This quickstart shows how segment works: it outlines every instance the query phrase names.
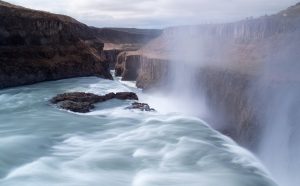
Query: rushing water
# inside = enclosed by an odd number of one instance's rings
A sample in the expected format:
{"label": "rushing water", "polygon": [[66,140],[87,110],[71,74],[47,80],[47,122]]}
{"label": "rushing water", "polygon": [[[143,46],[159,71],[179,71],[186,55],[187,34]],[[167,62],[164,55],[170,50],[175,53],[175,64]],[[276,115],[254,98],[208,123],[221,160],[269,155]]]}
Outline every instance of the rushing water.
{"label": "rushing water", "polygon": [[105,103],[98,104],[94,112],[86,114],[77,114],[61,110],[49,104],[48,100],[54,95],[68,91],[83,91],[101,94],[119,91],[136,91],[143,102],[148,100],[151,107],[151,96],[145,95],[138,90],[134,88],[116,81],[112,81],[95,78],[76,78],[8,89],[0,91],[0,186],[47,186],[51,185],[74,186],[160,186],[264,186],[275,185],[260,163],[247,151],[236,145],[233,141],[213,130],[202,121],[196,118],[186,116],[182,114],[159,110],[151,113],[123,109],[131,103],[127,101],[112,100]]}

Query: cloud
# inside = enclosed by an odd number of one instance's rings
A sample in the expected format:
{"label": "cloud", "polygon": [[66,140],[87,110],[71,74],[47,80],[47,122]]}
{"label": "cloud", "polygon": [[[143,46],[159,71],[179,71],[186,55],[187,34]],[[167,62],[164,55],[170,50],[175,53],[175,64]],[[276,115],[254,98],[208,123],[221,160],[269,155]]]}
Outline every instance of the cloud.
{"label": "cloud", "polygon": [[210,23],[234,21],[237,20],[252,16],[256,17],[262,15],[275,13],[292,5],[296,4],[298,0],[213,0],[8,0],[9,2],[30,8],[43,10],[61,14],[65,14],[75,18],[82,22],[92,26],[103,27],[130,27],[159,28],[173,25]]}

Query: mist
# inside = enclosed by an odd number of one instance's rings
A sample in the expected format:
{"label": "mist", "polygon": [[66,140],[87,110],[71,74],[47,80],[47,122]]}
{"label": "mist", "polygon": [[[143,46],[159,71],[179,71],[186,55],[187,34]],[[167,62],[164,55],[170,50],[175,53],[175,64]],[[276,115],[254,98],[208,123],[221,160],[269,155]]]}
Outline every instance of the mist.
{"label": "mist", "polygon": [[205,120],[213,127],[229,135],[256,154],[266,166],[280,186],[295,186],[300,184],[299,176],[300,172],[300,90],[300,68],[299,64],[300,56],[299,50],[300,36],[298,28],[282,22],[269,22],[269,18],[264,19],[251,20],[229,25],[223,24],[212,24],[197,26],[168,28],[162,37],[167,48],[167,55],[170,60],[169,71],[165,81],[167,93],[163,95],[169,99],[170,108],[177,107],[177,111],[197,116]]}
{"label": "mist", "polygon": [[[109,0],[67,0],[63,1],[45,0],[24,0],[19,5],[19,0],[11,0],[11,4],[0,0],[0,120],[0,185],[87,185],[138,186],[300,186],[300,180],[300,69],[300,3],[285,9],[295,0],[233,0],[229,1],[215,0],[125,0],[121,2]],[[138,29],[139,27],[164,29]]]}
{"label": "mist", "polygon": [[298,51],[300,38],[299,35],[299,30],[280,39],[282,40],[276,44],[273,42],[268,50],[269,54],[264,66],[261,70],[262,75],[257,86],[261,89],[256,93],[259,95],[259,99],[263,104],[261,116],[260,116],[262,128],[262,132],[258,150],[257,152],[265,164],[273,174],[275,178],[280,185],[291,186],[300,185],[300,180],[299,176],[300,172],[300,129],[299,125],[300,117],[300,100],[299,63],[300,55]]}

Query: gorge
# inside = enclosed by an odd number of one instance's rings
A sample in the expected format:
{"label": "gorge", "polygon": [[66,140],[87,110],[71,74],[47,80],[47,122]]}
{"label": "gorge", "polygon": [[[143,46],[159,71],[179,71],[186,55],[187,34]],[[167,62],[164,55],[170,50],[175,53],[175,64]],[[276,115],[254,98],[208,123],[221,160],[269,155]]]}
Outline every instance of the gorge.
{"label": "gorge", "polygon": [[[300,47],[300,3],[275,14],[228,23],[209,24],[169,27],[165,29],[99,28],[88,26],[70,17],[42,11],[38,11],[0,1],[0,104],[0,185],[6,186],[23,185],[113,185],[150,186],[165,185],[192,186],[196,185],[249,186],[299,186],[300,160],[300,129],[298,125],[300,114],[300,75],[299,71]],[[124,93],[130,95],[128,100],[119,97]],[[53,99],[62,97],[69,99],[53,102]],[[90,102],[86,101],[86,97],[93,98]],[[146,110],[156,112],[142,112]]]}

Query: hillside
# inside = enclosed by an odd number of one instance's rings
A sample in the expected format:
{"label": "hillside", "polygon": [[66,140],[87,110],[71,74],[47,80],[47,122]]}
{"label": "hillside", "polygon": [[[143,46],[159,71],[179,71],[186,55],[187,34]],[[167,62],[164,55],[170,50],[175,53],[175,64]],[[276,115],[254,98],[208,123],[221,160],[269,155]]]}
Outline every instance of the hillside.
{"label": "hillside", "polygon": [[104,45],[97,37],[93,30],[87,26],[67,16],[48,13],[49,12],[37,11],[14,5],[0,1],[0,65],[0,88],[34,83],[42,81],[51,80],[82,76],[98,76],[106,78],[111,78],[107,65],[103,56],[103,49]]}

